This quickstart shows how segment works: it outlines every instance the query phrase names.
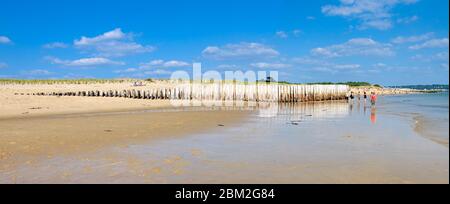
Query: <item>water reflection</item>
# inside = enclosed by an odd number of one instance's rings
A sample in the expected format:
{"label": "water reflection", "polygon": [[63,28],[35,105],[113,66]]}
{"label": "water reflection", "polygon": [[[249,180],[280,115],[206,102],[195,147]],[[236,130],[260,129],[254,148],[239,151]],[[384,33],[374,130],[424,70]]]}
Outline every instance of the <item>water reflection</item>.
{"label": "water reflection", "polygon": [[349,115],[352,115],[353,113],[357,113],[357,115],[361,115],[361,111],[362,109],[363,116],[366,117],[369,108],[370,110],[370,121],[372,124],[376,124],[377,122],[377,111],[376,106],[374,106],[366,102],[368,101],[364,100],[352,100],[351,102],[350,100],[348,104],[349,108]]}
{"label": "water reflection", "polygon": [[347,102],[341,101],[330,101],[328,102],[322,102],[300,103],[261,103],[259,106],[259,112],[258,117],[265,118],[274,118],[286,120],[291,120],[320,119],[341,118],[349,116],[349,106]]}
{"label": "water reflection", "polygon": [[371,109],[371,115],[370,120],[371,118],[371,123],[374,124],[377,122],[376,109],[377,108],[373,107]]}

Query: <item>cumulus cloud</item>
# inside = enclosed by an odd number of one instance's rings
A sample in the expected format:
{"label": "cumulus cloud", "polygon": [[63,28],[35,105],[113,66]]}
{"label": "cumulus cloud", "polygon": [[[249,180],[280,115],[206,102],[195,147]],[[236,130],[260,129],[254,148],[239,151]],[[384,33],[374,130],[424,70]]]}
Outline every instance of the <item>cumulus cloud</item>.
{"label": "cumulus cloud", "polygon": [[79,46],[96,44],[102,42],[114,40],[120,40],[126,37],[126,34],[122,32],[123,31],[119,28],[117,28],[111,31],[107,32],[106,32],[98,36],[90,38],[88,37],[83,36],[80,40],[75,40],[74,43],[75,45]]}
{"label": "cumulus cloud", "polygon": [[50,43],[43,45],[43,48],[50,49],[63,48],[67,48],[68,46],[67,44],[60,42],[52,42],[54,43]]}
{"label": "cumulus cloud", "polygon": [[47,60],[54,64],[59,64],[67,66],[71,66],[86,67],[92,66],[111,65],[123,65],[126,63],[114,61],[106,58],[97,57],[89,58],[84,58],[73,60],[63,60],[53,57],[46,57]]}
{"label": "cumulus cloud", "polygon": [[152,46],[148,46],[136,43],[133,38],[133,33],[125,33],[119,28],[113,30],[94,37],[86,37],[84,36],[79,39],[74,41],[75,47],[88,52],[93,52],[95,56],[108,57],[120,57],[133,54],[137,54],[151,52],[155,50],[156,48]]}
{"label": "cumulus cloud", "polygon": [[250,64],[250,66],[262,69],[275,69],[288,68],[292,66],[290,64],[274,63],[258,62],[260,63],[254,63]]}
{"label": "cumulus cloud", "polygon": [[370,0],[340,0],[340,5],[326,5],[322,7],[322,13],[329,16],[339,16],[348,18],[353,19],[358,19],[360,29],[373,28],[381,30],[385,30],[390,29],[393,25],[392,18],[393,14],[391,12],[394,7],[400,4],[406,5],[416,3],[418,0],[376,0],[378,1]]}
{"label": "cumulus cloud", "polygon": [[416,50],[427,48],[448,48],[449,46],[449,39],[447,38],[442,38],[440,39],[432,39],[422,43],[423,44],[418,44],[410,46],[409,49]]}
{"label": "cumulus cloud", "polygon": [[357,55],[362,56],[392,56],[396,53],[392,50],[392,46],[389,44],[381,43],[369,38],[354,38],[342,44],[333,45],[325,47],[320,47],[312,49],[311,53],[316,56],[330,57],[357,56]]}
{"label": "cumulus cloud", "polygon": [[399,36],[391,40],[391,42],[396,44],[411,43],[423,41],[427,40],[433,37],[434,35],[435,34],[431,32],[420,35],[410,36],[406,37],[402,36]]}
{"label": "cumulus cloud", "polygon": [[[126,73],[138,73],[141,75],[147,74],[151,73],[156,74],[158,73],[160,74],[164,73],[160,70],[164,70],[161,68],[178,68],[191,66],[191,63],[186,62],[177,60],[173,60],[167,61],[159,59],[157,60],[153,60],[149,62],[145,63],[141,63],[137,68],[130,68],[119,70],[112,71],[115,73],[125,74]],[[170,71],[165,71],[168,72]]]}
{"label": "cumulus cloud", "polygon": [[274,57],[279,55],[278,51],[266,45],[258,43],[251,43],[244,42],[237,44],[228,44],[224,46],[220,47],[216,46],[209,46],[203,50],[202,55],[206,57],[218,59],[239,58],[265,57]]}
{"label": "cumulus cloud", "polygon": [[9,37],[4,36],[0,36],[0,44],[8,44],[13,42],[8,38]]}

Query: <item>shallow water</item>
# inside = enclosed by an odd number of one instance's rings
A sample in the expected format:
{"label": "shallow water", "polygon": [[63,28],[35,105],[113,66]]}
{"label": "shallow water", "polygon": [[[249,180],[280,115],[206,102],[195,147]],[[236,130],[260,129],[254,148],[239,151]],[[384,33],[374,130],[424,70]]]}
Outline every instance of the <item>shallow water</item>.
{"label": "shallow water", "polygon": [[416,132],[425,137],[448,147],[449,135],[449,96],[448,92],[443,92],[441,93],[394,96],[386,97],[386,99],[380,104],[383,111],[387,113],[404,116],[412,120]]}
{"label": "shallow water", "polygon": [[[227,126],[218,126],[214,131],[187,135],[182,137],[154,140],[132,144],[103,148],[93,153],[82,153],[70,156],[57,156],[50,158],[42,158],[36,163],[19,165],[13,170],[0,174],[0,183],[166,183],[449,183],[449,152],[448,147],[422,134],[416,130],[417,123],[415,117],[419,116],[441,121],[440,126],[448,129],[448,100],[427,98],[435,95],[401,96],[381,97],[376,107],[371,107],[363,101],[354,101],[352,106],[345,102],[306,103],[294,105],[261,104],[259,108],[248,112],[249,116],[238,124]],[[448,140],[448,131],[437,136]]]}

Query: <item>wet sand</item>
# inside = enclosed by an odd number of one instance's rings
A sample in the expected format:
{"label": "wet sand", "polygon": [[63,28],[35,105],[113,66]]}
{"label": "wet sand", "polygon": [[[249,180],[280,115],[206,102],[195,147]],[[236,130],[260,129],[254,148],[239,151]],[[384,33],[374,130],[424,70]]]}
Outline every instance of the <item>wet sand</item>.
{"label": "wet sand", "polygon": [[[234,111],[176,111],[178,110],[166,111],[161,110],[157,112],[131,112],[100,114],[62,115],[12,119],[0,119],[0,157],[3,170],[19,162],[33,163],[33,157],[40,158],[49,158],[56,156],[84,153],[94,151],[104,147],[117,145],[123,147],[131,144],[138,143],[151,139],[151,140],[164,139],[181,136],[195,132],[210,131],[221,126],[237,122],[242,118],[245,113]],[[22,161],[26,158],[30,158],[32,160]]]}
{"label": "wet sand", "polygon": [[421,135],[447,147],[449,147],[449,143],[448,136],[446,137],[442,137],[443,133],[447,132],[448,134],[449,128],[448,124],[446,125],[437,119],[428,118],[423,116],[415,116],[414,118],[415,122],[414,131],[415,131]]}
{"label": "wet sand", "polygon": [[[7,183],[448,183],[448,148],[415,133],[409,120],[401,116],[396,116],[379,109],[337,102],[299,104],[288,106],[260,106],[264,110],[246,111],[217,111],[159,112],[127,113],[74,117],[36,118],[20,122],[12,120],[0,124],[10,126],[17,123],[6,135],[17,134],[8,139],[18,139],[17,135],[22,135],[26,138],[4,147],[15,153],[1,159],[0,183]],[[84,127],[76,130],[70,126],[74,122]],[[175,130],[163,128],[166,132],[154,131],[156,127],[167,127]],[[36,128],[25,128],[34,123]],[[173,124],[163,124],[168,120]],[[48,130],[49,125],[53,125],[53,129]],[[34,137],[41,134],[41,138]]]}

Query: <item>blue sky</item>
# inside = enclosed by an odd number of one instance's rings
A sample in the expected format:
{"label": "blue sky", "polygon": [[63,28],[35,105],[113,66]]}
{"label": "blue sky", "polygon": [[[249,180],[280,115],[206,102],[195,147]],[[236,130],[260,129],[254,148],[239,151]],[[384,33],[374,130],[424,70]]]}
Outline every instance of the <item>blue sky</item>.
{"label": "blue sky", "polygon": [[110,78],[125,77],[148,78],[168,78],[173,70],[191,70],[192,62],[201,62],[204,70],[256,70],[278,70],[280,80],[295,82],[340,81],[366,81],[387,85],[448,83],[449,77],[449,26],[449,0],[331,0],[323,1],[269,0],[252,1],[224,0],[209,1],[205,0],[164,0],[144,1],[68,0],[64,1],[50,0],[33,1],[23,0],[3,0],[0,4],[0,78]]}

